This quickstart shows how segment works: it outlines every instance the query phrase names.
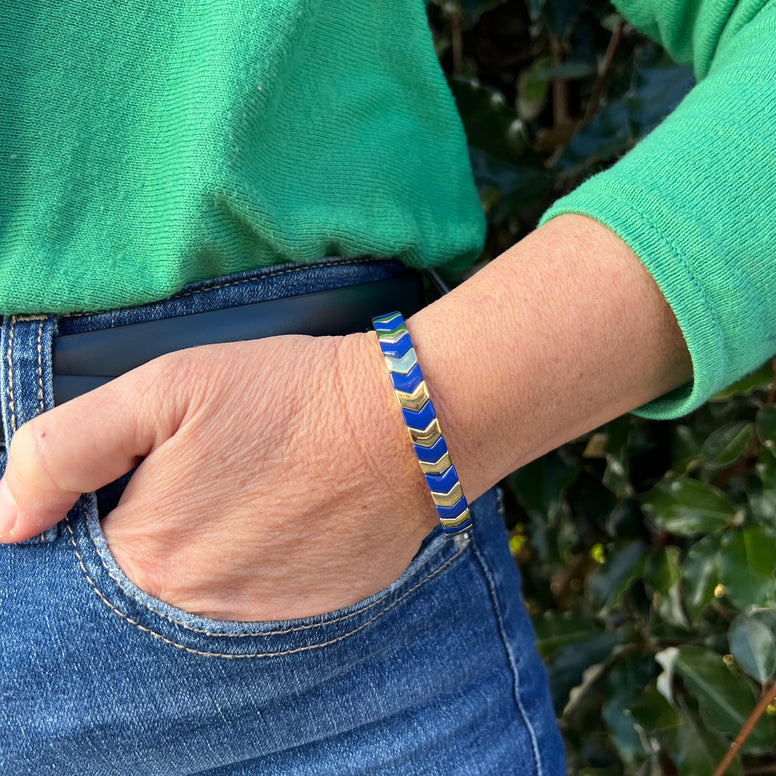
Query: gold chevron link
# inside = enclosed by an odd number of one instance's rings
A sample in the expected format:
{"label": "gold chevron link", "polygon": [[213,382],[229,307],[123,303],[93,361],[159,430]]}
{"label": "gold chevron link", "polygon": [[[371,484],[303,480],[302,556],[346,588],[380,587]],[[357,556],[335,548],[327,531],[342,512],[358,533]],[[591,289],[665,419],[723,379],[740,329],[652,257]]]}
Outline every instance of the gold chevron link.
{"label": "gold chevron link", "polygon": [[430,397],[426,388],[425,381],[421,381],[420,383],[412,393],[408,393],[397,390],[395,392],[401,408],[417,411],[423,408]]}
{"label": "gold chevron link", "polygon": [[413,444],[418,444],[424,447],[432,447],[438,440],[441,436],[441,431],[439,425],[438,419],[434,418],[424,430],[417,430],[410,427],[408,429]]}
{"label": "gold chevron link", "polygon": [[432,490],[431,494],[435,504],[439,506],[448,507],[452,507],[462,498],[463,494],[460,482],[456,482],[449,492],[445,493],[439,493]]}
{"label": "gold chevron link", "polygon": [[419,461],[421,469],[424,474],[432,473],[433,474],[441,474],[452,465],[448,452],[445,452],[436,462],[430,463]]}
{"label": "gold chevron link", "polygon": [[464,523],[470,518],[470,512],[468,506],[458,517],[454,518],[439,518],[442,525],[449,528],[451,527],[455,527]]}

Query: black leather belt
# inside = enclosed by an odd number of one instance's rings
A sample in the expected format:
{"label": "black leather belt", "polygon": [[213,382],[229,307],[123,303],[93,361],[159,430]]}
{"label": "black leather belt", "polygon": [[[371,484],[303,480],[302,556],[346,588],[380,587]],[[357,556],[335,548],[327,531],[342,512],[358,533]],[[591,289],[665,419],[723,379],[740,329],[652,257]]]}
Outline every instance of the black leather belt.
{"label": "black leather belt", "polygon": [[395,277],[355,285],[180,316],[55,337],[53,343],[53,387],[55,404],[59,404],[95,388],[124,373],[163,354],[195,346],[255,339],[285,334],[339,335],[368,330],[373,316],[398,308],[408,315],[424,307],[425,299],[422,276],[413,270]]}

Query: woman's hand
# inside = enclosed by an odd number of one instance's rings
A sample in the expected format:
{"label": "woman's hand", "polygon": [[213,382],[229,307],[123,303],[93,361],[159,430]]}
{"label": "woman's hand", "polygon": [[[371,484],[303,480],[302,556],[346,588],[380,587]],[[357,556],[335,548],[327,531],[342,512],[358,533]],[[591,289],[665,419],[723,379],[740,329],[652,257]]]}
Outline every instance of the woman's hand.
{"label": "woman's hand", "polygon": [[401,574],[436,521],[434,508],[412,452],[373,333],[337,338],[291,336],[189,349],[156,359],[99,389],[48,411],[19,429],[12,441],[5,475],[0,486],[0,531],[8,543],[34,536],[61,519],[81,494],[109,483],[139,463],[117,508],[103,519],[103,530],[115,559],[128,577],[146,592],[186,611],[217,619],[274,620],[319,614],[353,603],[383,588]]}

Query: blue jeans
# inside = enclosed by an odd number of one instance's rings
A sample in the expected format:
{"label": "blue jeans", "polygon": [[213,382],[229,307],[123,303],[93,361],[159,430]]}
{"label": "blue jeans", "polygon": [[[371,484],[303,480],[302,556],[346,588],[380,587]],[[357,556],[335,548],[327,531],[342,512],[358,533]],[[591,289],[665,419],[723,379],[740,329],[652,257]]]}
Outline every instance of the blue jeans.
{"label": "blue jeans", "polygon": [[[459,776],[563,773],[563,751],[549,700],[544,670],[534,650],[532,630],[521,601],[519,576],[507,547],[498,492],[488,492],[473,505],[474,530],[468,537],[452,541],[433,531],[401,578],[381,592],[346,609],[316,617],[286,622],[221,622],[194,616],[147,595],[126,578],[115,562],[100,530],[100,516],[117,498],[122,483],[82,498],[64,521],[38,538],[0,548],[0,772],[17,775],[96,776],[207,774],[213,776],[347,776],[351,774]],[[377,279],[397,271],[388,261],[323,261],[311,266],[277,267],[191,286],[174,299],[133,309],[79,316],[16,316],[3,321],[1,348],[3,420],[7,437],[25,421],[52,405],[51,342],[57,332],[64,334]]]}

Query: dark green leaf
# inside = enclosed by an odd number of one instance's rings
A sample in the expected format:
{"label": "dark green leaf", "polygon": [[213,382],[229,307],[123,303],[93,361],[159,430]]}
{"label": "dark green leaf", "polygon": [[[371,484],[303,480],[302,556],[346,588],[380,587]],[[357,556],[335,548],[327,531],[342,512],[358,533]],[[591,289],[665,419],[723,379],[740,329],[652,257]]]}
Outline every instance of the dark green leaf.
{"label": "dark green leaf", "polygon": [[776,565],[776,540],[771,532],[760,526],[748,526],[725,535],[722,540],[720,552],[720,580],[728,600],[741,610],[754,606],[766,606],[774,602],[774,579],[773,572]]}
{"label": "dark green leaf", "polygon": [[550,65],[551,59],[548,57],[536,59],[531,66],[521,72],[518,80],[517,111],[520,118],[526,121],[530,121],[538,117],[546,102],[550,83],[545,74]]}
{"label": "dark green leaf", "polygon": [[647,134],[669,114],[695,82],[691,71],[664,58],[657,58],[651,48],[634,71],[630,90],[625,96],[606,105],[571,138],[557,163],[557,170],[565,174],[573,175],[598,163],[614,159]]}
{"label": "dark green leaf", "polygon": [[643,735],[637,730],[629,709],[637,703],[643,692],[643,688],[654,677],[654,663],[649,658],[625,660],[614,666],[607,677],[607,696],[603,708],[603,716],[612,740],[624,762],[631,766],[639,765],[650,753],[645,749]]}
{"label": "dark green leaf", "polygon": [[611,160],[623,153],[634,141],[630,132],[628,108],[625,100],[618,100],[606,106],[589,122],[580,129],[570,140],[564,149],[556,165],[557,171],[567,175],[573,175],[607,160]]}
{"label": "dark green leaf", "polygon": [[449,84],[461,116],[469,145],[479,149],[492,157],[514,163],[521,159],[527,148],[527,142],[523,127],[516,113],[507,103],[502,92],[483,86],[477,79],[465,78],[455,78],[450,80]]}
{"label": "dark green leaf", "polygon": [[714,600],[714,591],[719,582],[719,551],[721,539],[720,535],[711,535],[703,538],[692,545],[688,552],[682,570],[685,607],[692,621],[693,625],[697,625],[703,613]]}
{"label": "dark green leaf", "polygon": [[754,429],[753,424],[745,421],[738,421],[724,425],[716,430],[706,439],[701,451],[701,455],[706,466],[710,468],[723,468],[729,466],[735,462],[748,450],[754,435]]}
{"label": "dark green leaf", "polygon": [[753,518],[756,523],[769,525],[772,529],[776,529],[776,457],[766,449],[761,448],[752,473],[745,479],[746,494]]}
{"label": "dark green leaf", "polygon": [[539,520],[552,520],[559,512],[567,490],[577,475],[578,467],[570,464],[558,454],[549,454],[527,465],[510,475],[509,480],[515,494],[524,509],[533,517]]}
{"label": "dark green leaf", "polygon": [[631,132],[636,139],[640,139],[650,132],[671,112],[695,83],[693,73],[686,67],[679,65],[666,56],[656,56],[651,49],[645,55],[641,62],[634,70],[631,88],[627,98],[629,120],[631,124]]}
{"label": "dark green leaf", "polygon": [[688,622],[682,606],[680,587],[681,570],[679,563],[679,548],[674,546],[668,546],[650,557],[645,564],[644,579],[647,592],[651,597],[653,610],[667,623],[681,627],[688,627]]}
{"label": "dark green leaf", "polygon": [[569,644],[556,651],[547,663],[548,676],[552,701],[556,714],[559,718],[568,702],[571,691],[582,683],[585,672],[592,667],[609,659],[616,645],[622,641],[621,636],[608,632],[602,632],[589,639]]}
{"label": "dark green leaf", "polygon": [[739,665],[747,674],[762,684],[769,680],[776,670],[776,640],[770,628],[762,622],[752,617],[740,615],[734,621],[729,629],[728,636],[731,652]]}
{"label": "dark green leaf", "polygon": [[643,690],[630,708],[630,715],[636,723],[650,735],[654,735],[677,727],[680,723],[679,715],[675,708],[658,692],[653,682]]}
{"label": "dark green leaf", "polygon": [[581,641],[586,641],[602,633],[603,629],[593,621],[570,613],[563,613],[556,611],[549,611],[531,619],[536,633],[536,646],[540,656],[545,659],[564,646]]}
{"label": "dark green leaf", "polygon": [[[731,735],[737,734],[755,707],[757,698],[753,688],[745,677],[735,675],[724,662],[721,655],[709,649],[688,646],[679,648],[674,668],[698,699],[701,717],[707,725],[721,732]],[[747,743],[747,751],[757,751],[773,744],[773,720],[763,717],[755,728]]]}
{"label": "dark green leaf", "polygon": [[672,427],[672,446],[671,469],[678,473],[683,473],[700,459],[700,453],[702,446],[702,438],[694,426],[682,423],[678,423]]}
{"label": "dark green leaf", "polygon": [[602,479],[603,484],[616,495],[624,498],[632,495],[632,488],[630,484],[629,469],[629,444],[631,425],[631,420],[627,415],[609,423],[605,426],[606,454],[607,466]]}
{"label": "dark green leaf", "polygon": [[606,562],[591,575],[589,582],[595,606],[603,612],[611,610],[619,605],[625,592],[632,582],[641,576],[644,567],[646,546],[643,542],[637,540],[618,548],[609,554]]}
{"label": "dark green leaf", "polygon": [[659,527],[673,534],[684,536],[694,536],[719,530],[727,524],[736,512],[736,508],[723,492],[705,483],[685,477],[679,477],[670,481],[662,481],[642,497],[642,503],[645,511]]}
{"label": "dark green leaf", "polygon": [[[672,758],[682,776],[712,776],[717,766],[727,752],[727,743],[721,736],[707,729],[694,714],[687,709],[682,708],[679,712],[680,716],[680,724],[667,738],[665,748]],[[742,771],[740,761],[737,757],[726,773],[726,776],[741,776]]]}
{"label": "dark green leaf", "polygon": [[757,414],[755,423],[758,437],[765,448],[769,450],[776,457],[776,406],[771,406],[762,407]]}
{"label": "dark green leaf", "polygon": [[550,191],[552,183],[549,173],[540,166],[524,163],[512,163],[490,155],[484,151],[472,146],[469,150],[472,169],[483,206],[489,217],[500,216],[534,204],[536,200],[546,196]]}

